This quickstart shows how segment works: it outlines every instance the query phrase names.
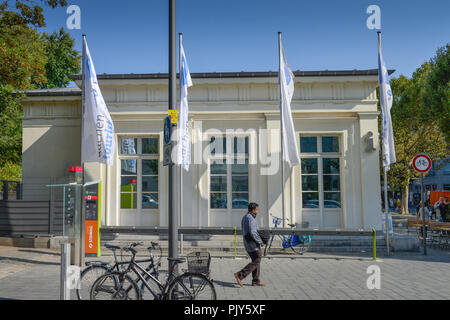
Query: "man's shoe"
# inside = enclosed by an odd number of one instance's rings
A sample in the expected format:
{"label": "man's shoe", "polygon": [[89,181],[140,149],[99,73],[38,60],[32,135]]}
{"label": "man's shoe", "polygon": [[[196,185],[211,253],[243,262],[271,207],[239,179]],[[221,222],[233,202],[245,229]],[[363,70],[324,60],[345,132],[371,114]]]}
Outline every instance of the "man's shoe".
{"label": "man's shoe", "polygon": [[253,283],[252,286],[265,287],[266,285],[264,283],[260,282],[256,283]]}
{"label": "man's shoe", "polygon": [[243,287],[243,284],[240,278],[238,273],[235,273],[234,275],[238,284],[241,286],[239,287]]}

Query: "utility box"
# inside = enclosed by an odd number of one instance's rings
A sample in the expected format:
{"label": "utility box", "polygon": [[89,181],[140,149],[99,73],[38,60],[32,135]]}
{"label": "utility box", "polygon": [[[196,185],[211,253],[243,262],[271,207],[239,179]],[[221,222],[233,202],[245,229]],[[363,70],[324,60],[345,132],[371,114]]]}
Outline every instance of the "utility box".
{"label": "utility box", "polygon": [[84,241],[85,249],[85,257],[97,257],[101,255],[100,247],[100,237],[101,213],[101,209],[100,194],[101,184],[99,183],[97,184],[89,185],[84,188],[85,218],[85,237]]}

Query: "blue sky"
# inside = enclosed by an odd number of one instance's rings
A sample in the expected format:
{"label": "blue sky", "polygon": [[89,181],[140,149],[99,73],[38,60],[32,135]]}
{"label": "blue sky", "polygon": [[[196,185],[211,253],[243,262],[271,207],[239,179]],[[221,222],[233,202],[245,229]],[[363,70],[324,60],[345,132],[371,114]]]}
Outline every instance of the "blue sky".
{"label": "blue sky", "polygon": [[[366,8],[372,4],[380,5],[382,12],[383,49],[387,66],[397,70],[396,76],[403,74],[410,76],[419,65],[433,56],[437,48],[450,41],[450,0],[415,1],[411,0],[340,0],[226,0],[177,0],[177,32],[183,32],[185,49],[191,72],[262,71],[276,71],[278,67],[277,48],[277,32],[282,31],[286,56],[293,70],[313,70],[368,69],[377,68],[377,38],[375,30],[368,30],[366,26]],[[98,74],[107,73],[143,73],[168,72],[168,0],[130,0],[126,1],[96,0],[68,0],[69,4],[80,5],[82,21],[81,30],[68,30],[76,40],[76,48],[81,51],[81,34],[87,34],[88,42]],[[66,9],[49,9],[45,10],[47,27],[42,30],[52,31],[66,26]]]}

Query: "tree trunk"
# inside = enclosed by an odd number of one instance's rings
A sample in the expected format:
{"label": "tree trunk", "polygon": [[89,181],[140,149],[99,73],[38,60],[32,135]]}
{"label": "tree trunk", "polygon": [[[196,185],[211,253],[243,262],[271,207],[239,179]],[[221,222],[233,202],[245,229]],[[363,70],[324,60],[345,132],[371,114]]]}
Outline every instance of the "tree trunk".
{"label": "tree trunk", "polygon": [[409,193],[409,184],[407,185],[402,187],[402,203],[401,214],[404,215],[409,214]]}

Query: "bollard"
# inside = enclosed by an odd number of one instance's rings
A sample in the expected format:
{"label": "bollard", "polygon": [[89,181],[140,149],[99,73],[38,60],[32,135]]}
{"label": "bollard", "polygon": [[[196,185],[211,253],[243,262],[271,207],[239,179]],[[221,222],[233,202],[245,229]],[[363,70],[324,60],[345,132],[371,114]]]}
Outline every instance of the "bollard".
{"label": "bollard", "polygon": [[377,260],[376,253],[376,232],[375,228],[372,229],[373,235],[373,260],[375,261]]}
{"label": "bollard", "polygon": [[61,260],[60,281],[60,300],[70,300],[70,290],[67,285],[67,272],[69,265],[70,267],[71,255],[71,244],[69,243],[65,243],[61,244]]}
{"label": "bollard", "polygon": [[235,238],[234,244],[235,260],[237,257],[237,227],[235,226],[234,234]]}

